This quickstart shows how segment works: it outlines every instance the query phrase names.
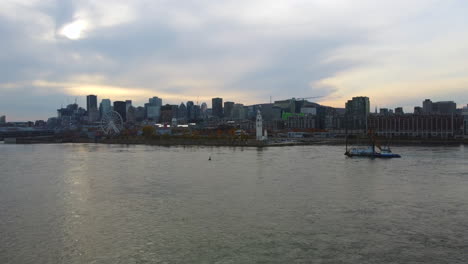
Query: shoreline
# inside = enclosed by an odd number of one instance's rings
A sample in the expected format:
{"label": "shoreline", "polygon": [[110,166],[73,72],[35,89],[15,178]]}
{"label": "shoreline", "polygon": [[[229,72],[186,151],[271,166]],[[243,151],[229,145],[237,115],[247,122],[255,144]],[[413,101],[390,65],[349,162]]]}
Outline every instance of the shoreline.
{"label": "shoreline", "polygon": [[[274,138],[267,141],[258,141],[253,139],[249,139],[244,141],[235,141],[231,139],[225,138],[208,139],[204,138],[164,138],[156,139],[134,138],[95,139],[78,138],[72,139],[48,138],[15,138],[17,139],[5,140],[2,144],[52,144],[75,143],[115,144],[126,145],[138,145],[175,146],[209,146],[242,147],[273,147],[296,146],[319,145],[340,145],[344,146],[346,142],[344,138],[314,138],[287,140],[283,138]],[[394,146],[456,146],[468,144],[468,139],[436,140],[394,139],[389,141],[389,145]],[[369,140],[363,139],[349,139],[348,142],[349,147],[361,145],[369,145]],[[386,142],[382,142],[384,146]]]}

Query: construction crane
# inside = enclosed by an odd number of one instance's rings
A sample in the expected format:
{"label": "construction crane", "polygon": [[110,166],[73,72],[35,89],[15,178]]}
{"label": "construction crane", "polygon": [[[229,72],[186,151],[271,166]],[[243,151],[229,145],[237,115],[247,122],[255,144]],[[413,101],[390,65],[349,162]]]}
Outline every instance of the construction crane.
{"label": "construction crane", "polygon": [[303,100],[303,101],[307,99],[320,98],[325,97],[323,96],[313,96],[315,97],[310,97],[298,98],[294,98],[292,99],[302,100]]}
{"label": "construction crane", "polygon": [[306,99],[321,98],[325,96],[313,96],[315,97],[311,97],[297,98],[291,98],[294,100],[298,101],[302,101],[302,105],[304,105],[306,100]]}

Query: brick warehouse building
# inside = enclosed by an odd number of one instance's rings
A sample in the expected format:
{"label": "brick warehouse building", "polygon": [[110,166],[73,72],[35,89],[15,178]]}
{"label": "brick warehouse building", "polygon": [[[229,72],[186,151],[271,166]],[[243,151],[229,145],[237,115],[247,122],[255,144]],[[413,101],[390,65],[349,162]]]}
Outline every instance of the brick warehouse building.
{"label": "brick warehouse building", "polygon": [[402,115],[370,115],[368,118],[368,125],[377,135],[387,137],[400,137],[423,138],[452,138],[460,136],[463,136],[463,131],[464,119],[462,115],[451,115],[431,114],[427,115],[409,114]]}

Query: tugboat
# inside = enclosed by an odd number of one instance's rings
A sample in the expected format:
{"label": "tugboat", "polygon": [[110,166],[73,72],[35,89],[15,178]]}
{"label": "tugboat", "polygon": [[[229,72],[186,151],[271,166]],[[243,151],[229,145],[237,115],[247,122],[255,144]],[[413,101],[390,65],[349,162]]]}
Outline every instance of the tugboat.
{"label": "tugboat", "polygon": [[[348,139],[346,135],[346,150],[344,154],[345,155],[349,157],[359,157],[382,158],[401,158],[401,155],[393,153],[392,152],[390,148],[391,147],[382,147],[377,141],[374,135],[370,132],[371,136],[372,145],[366,148],[352,148],[348,150]],[[380,151],[376,151],[376,146],[379,150]]]}

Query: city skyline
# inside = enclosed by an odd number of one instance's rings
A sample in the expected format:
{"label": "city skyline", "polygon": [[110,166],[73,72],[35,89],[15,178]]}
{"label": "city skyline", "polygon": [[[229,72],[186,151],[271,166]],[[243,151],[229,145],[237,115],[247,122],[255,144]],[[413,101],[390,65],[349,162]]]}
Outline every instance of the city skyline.
{"label": "city skyline", "polygon": [[72,103],[77,97],[79,105],[85,105],[84,95],[94,94],[117,101],[131,99],[135,105],[143,105],[148,98],[156,95],[164,99],[165,103],[176,104],[188,101],[211,103],[211,98],[219,97],[226,101],[240,102],[244,104],[267,103],[273,96],[273,101],[295,97],[324,96],[314,101],[323,105],[342,108],[348,98],[361,95],[371,97],[371,109],[403,107],[406,113],[427,98],[437,101],[454,100],[460,107],[468,102],[468,77],[464,69],[468,68],[468,38],[464,32],[468,24],[464,17],[468,10],[468,4],[460,1],[381,1],[377,4],[371,0],[351,1],[237,1],[165,2],[150,4],[140,1],[101,1],[94,3],[75,1],[18,1],[0,2],[0,32],[3,36],[0,82],[0,115],[6,115],[9,120],[22,121],[47,118],[54,115],[56,107]]}
{"label": "city skyline", "polygon": [[[177,107],[182,106],[187,107],[186,112],[190,106],[197,106],[199,111],[204,111],[209,110],[213,117],[220,118],[227,117],[231,114],[225,115],[227,109],[230,114],[236,105],[246,108],[253,107],[264,107],[267,105],[283,108],[286,101],[292,101],[306,103],[313,108],[318,107],[316,106],[340,110],[348,109],[348,104],[357,100],[365,99],[367,101],[365,109],[370,114],[378,114],[382,115],[395,114],[399,115],[406,114],[423,114],[433,113],[445,114],[456,113],[460,114],[468,108],[468,104],[458,105],[454,100],[440,101],[434,101],[428,98],[424,99],[418,104],[411,107],[411,109],[406,109],[400,106],[392,108],[386,107],[379,107],[371,108],[370,98],[366,96],[358,96],[350,98],[344,103],[343,107],[334,107],[325,105],[321,105],[306,98],[288,98],[280,100],[273,100],[267,103],[244,104],[240,102],[225,101],[223,105],[223,98],[217,97],[211,98],[211,109],[206,102],[194,102],[190,100],[179,104],[173,104],[169,102],[164,102],[162,98],[155,96],[148,98],[146,103],[136,104],[131,100],[112,100],[112,98],[100,98],[96,93],[84,96],[85,105],[81,105],[76,97],[73,103],[69,103],[62,105],[56,110],[56,114],[43,119],[15,120],[8,120],[8,122],[22,122],[41,121],[53,118],[62,111],[67,111],[66,108],[73,107],[84,110],[83,114],[88,117],[90,122],[98,121],[106,112],[115,111],[119,113],[125,121],[129,107],[133,107],[133,111],[139,108],[144,109],[146,118],[153,119],[153,118],[160,119],[163,107]],[[1,115],[0,117],[4,124],[7,115]],[[315,116],[317,112],[309,112]],[[304,109],[306,114],[310,113]],[[213,105],[217,106],[213,110]]]}

